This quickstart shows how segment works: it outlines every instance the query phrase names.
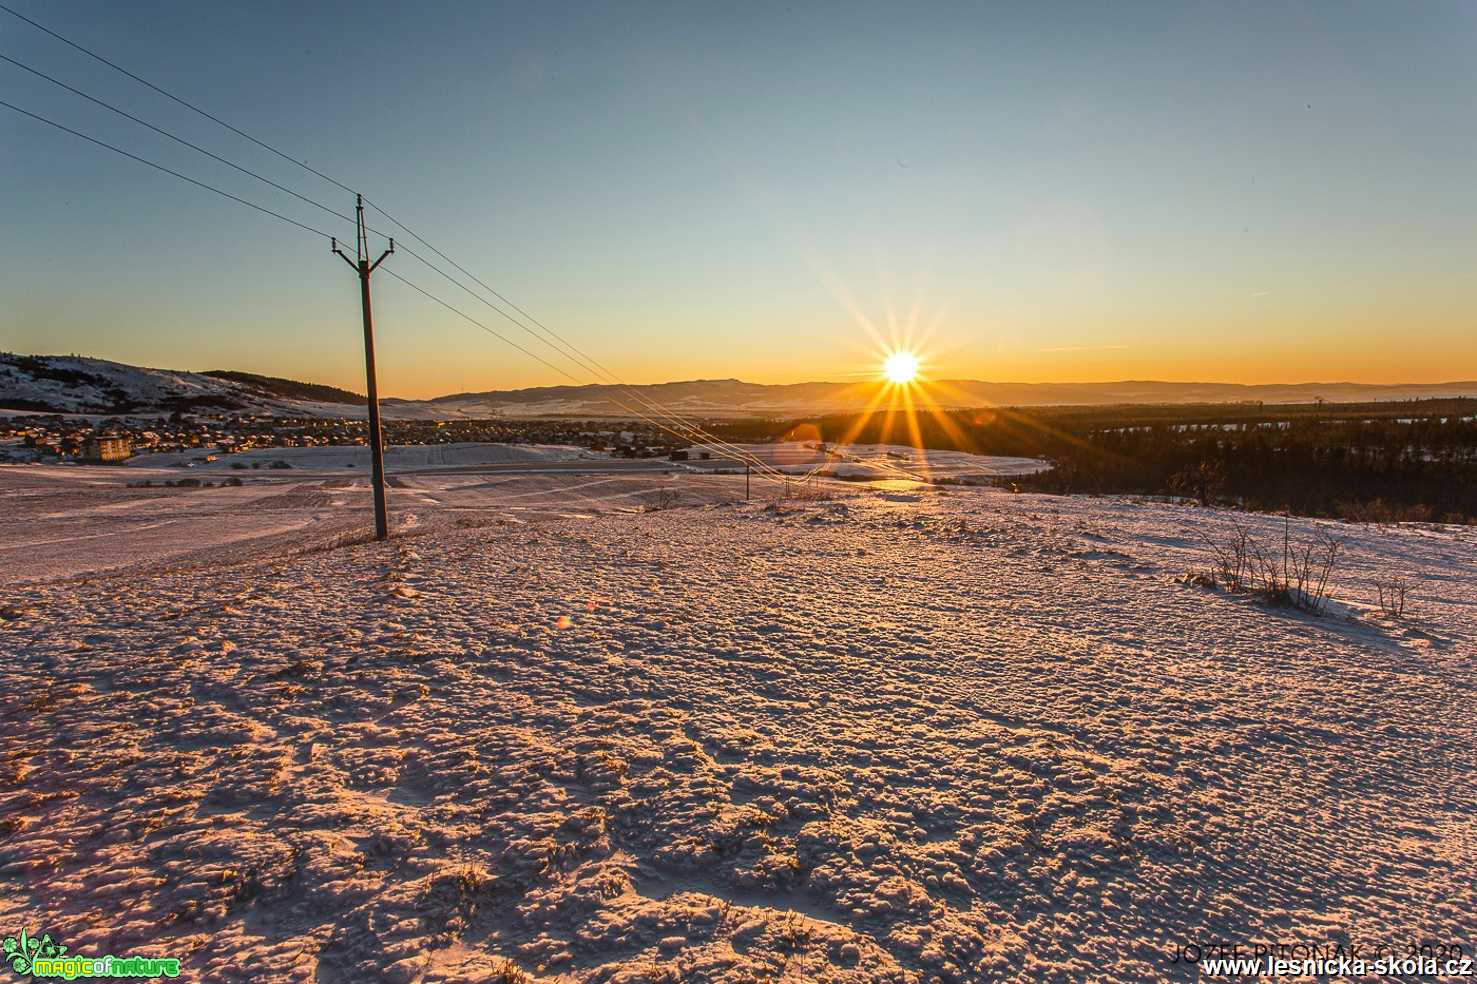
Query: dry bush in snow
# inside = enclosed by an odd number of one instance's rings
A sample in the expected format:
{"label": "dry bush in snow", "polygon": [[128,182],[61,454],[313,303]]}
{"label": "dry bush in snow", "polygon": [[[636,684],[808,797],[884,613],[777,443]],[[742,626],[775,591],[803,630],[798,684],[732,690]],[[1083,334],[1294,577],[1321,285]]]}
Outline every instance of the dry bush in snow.
{"label": "dry bush in snow", "polygon": [[1331,580],[1342,549],[1342,541],[1321,529],[1308,542],[1294,543],[1289,519],[1285,518],[1281,541],[1268,549],[1253,538],[1248,527],[1233,518],[1231,534],[1219,542],[1202,532],[1201,536],[1211,548],[1217,564],[1211,576],[1215,583],[1233,593],[1252,593],[1275,605],[1289,606],[1314,614],[1321,614],[1326,607]]}
{"label": "dry bush in snow", "polygon": [[1228,590],[1235,592],[1249,590],[1253,573],[1250,531],[1238,520],[1232,519],[1233,533],[1222,542],[1217,542],[1202,530],[1200,535],[1210,547],[1216,558],[1216,568],[1212,575],[1214,580]]}
{"label": "dry bush in snow", "polygon": [[1379,606],[1381,613],[1389,617],[1400,618],[1404,616],[1407,604],[1408,584],[1404,579],[1389,579],[1375,581],[1378,594]]}

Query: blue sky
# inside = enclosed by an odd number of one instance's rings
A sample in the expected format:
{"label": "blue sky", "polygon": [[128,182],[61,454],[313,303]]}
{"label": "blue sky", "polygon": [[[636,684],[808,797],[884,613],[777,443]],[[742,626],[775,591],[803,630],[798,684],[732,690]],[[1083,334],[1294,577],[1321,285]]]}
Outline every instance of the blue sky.
{"label": "blue sky", "polygon": [[[10,5],[364,192],[485,280],[631,381],[724,376],[779,382],[866,375],[894,339],[921,348],[929,375],[991,379],[1428,380],[1477,376],[1477,124],[1477,7],[1464,3],[1378,4],[246,4],[5,0]],[[356,283],[321,240],[0,109],[1,348],[76,353],[182,368],[235,368],[361,386]],[[569,381],[387,278],[376,284],[383,392],[405,396]],[[0,13],[0,50],[343,211],[349,196]],[[334,219],[3,64],[3,98],[328,230]],[[532,348],[539,344],[404,254],[392,268]]]}

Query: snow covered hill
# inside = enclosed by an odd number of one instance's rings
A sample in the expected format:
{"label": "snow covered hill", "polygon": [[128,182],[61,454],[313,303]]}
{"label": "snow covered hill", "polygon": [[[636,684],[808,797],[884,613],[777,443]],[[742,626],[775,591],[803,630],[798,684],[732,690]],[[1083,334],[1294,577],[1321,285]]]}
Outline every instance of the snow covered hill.
{"label": "snow covered hill", "polygon": [[0,408],[64,413],[141,414],[169,413],[176,410],[203,412],[243,412],[332,417],[363,415],[363,397],[335,388],[242,373],[204,373],[136,367],[106,360],[72,356],[19,356],[0,353]]}

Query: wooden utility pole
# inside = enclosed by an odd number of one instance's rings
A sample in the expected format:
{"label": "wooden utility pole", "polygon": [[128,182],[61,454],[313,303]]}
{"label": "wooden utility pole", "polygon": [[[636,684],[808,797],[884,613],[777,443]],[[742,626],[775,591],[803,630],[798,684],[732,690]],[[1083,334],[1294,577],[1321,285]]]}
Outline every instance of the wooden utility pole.
{"label": "wooden utility pole", "polygon": [[332,239],[332,250],[354,269],[360,278],[367,388],[369,437],[375,514],[376,539],[382,541],[388,538],[388,526],[383,456],[383,440],[377,386],[370,284],[370,276],[388,256],[394,253],[394,239],[389,239],[389,248],[372,264],[369,260],[369,251],[362,195],[356,195],[356,259],[352,260],[340,249],[336,239]]}

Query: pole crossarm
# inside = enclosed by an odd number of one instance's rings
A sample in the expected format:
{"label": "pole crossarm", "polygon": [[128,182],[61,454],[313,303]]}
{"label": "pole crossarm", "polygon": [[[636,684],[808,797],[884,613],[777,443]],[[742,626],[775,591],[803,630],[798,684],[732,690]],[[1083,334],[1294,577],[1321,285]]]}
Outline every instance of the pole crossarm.
{"label": "pole crossarm", "polygon": [[332,238],[332,252],[342,258],[357,274],[358,270],[358,265],[356,261],[349,258],[340,248],[336,238]]}
{"label": "pole crossarm", "polygon": [[390,237],[389,242],[389,248],[383,252],[379,258],[370,266],[369,271],[371,274],[384,260],[395,252],[394,239]]}

